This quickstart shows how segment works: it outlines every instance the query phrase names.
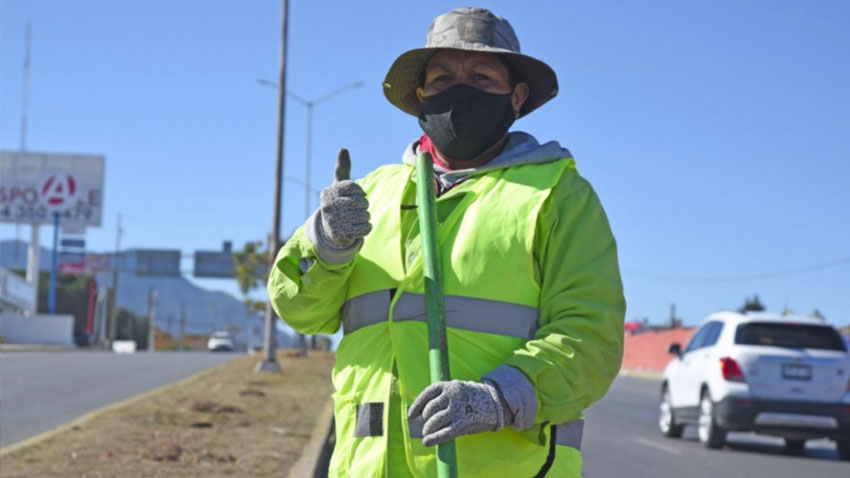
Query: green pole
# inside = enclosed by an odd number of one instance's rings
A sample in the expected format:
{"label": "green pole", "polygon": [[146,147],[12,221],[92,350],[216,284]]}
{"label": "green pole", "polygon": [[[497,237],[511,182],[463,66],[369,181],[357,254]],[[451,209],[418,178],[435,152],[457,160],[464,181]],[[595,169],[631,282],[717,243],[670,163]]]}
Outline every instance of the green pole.
{"label": "green pole", "polygon": [[[445,307],[442,283],[441,265],[437,238],[434,175],[432,159],[429,153],[423,153],[417,156],[416,170],[417,176],[417,198],[420,232],[422,241],[427,321],[428,326],[430,375],[431,383],[451,380],[449,366],[445,319]],[[438,478],[458,478],[455,443],[453,440],[436,446]]]}

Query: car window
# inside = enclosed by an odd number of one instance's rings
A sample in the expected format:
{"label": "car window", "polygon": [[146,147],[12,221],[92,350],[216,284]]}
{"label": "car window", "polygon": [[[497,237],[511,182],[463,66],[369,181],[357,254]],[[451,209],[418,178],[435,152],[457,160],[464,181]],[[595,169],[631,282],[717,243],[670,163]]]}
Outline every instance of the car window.
{"label": "car window", "polygon": [[743,345],[772,346],[794,348],[808,348],[843,351],[847,350],[841,337],[836,330],[828,326],[809,325],[786,323],[777,323],[758,322],[739,325],[735,335],[735,343]]}
{"label": "car window", "polygon": [[706,337],[704,341],[701,345],[701,347],[705,347],[712,346],[716,344],[722,331],[724,323],[718,321],[714,321],[707,324],[708,331]]}
{"label": "car window", "polygon": [[694,335],[684,351],[686,353],[697,349],[701,347],[706,337],[709,328],[708,327],[709,324],[706,324],[698,330]]}

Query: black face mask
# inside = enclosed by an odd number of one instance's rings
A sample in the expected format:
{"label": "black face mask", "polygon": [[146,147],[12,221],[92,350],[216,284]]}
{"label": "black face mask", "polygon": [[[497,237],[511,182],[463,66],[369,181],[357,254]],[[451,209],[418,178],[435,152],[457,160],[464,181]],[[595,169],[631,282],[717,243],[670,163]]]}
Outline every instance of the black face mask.
{"label": "black face mask", "polygon": [[435,95],[423,98],[418,123],[438,150],[453,160],[462,161],[469,161],[474,159],[504,137],[516,117],[511,102],[511,94],[495,94],[486,92],[466,84],[457,84]]}

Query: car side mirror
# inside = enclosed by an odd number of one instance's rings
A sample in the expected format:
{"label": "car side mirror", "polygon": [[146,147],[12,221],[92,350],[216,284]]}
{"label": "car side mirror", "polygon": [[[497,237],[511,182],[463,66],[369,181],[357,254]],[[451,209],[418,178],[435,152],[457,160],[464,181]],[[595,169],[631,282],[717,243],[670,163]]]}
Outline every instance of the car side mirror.
{"label": "car side mirror", "polygon": [[672,355],[681,356],[682,352],[681,349],[681,345],[678,343],[673,343],[669,345],[668,349],[668,353]]}

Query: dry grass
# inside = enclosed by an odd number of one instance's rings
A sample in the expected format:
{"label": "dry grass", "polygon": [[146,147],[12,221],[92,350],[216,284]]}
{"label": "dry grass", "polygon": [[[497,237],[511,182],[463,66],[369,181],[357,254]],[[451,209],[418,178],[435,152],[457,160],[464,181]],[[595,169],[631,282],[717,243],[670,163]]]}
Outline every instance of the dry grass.
{"label": "dry grass", "polygon": [[241,357],[166,390],[124,406],[106,411],[31,446],[5,453],[0,460],[0,477],[111,477],[205,477],[284,477],[308,441],[317,416],[331,394],[330,372],[334,356],[324,352],[314,352],[306,359],[298,358],[294,352],[282,351],[278,357],[284,373],[271,376],[252,373],[258,357]]}

